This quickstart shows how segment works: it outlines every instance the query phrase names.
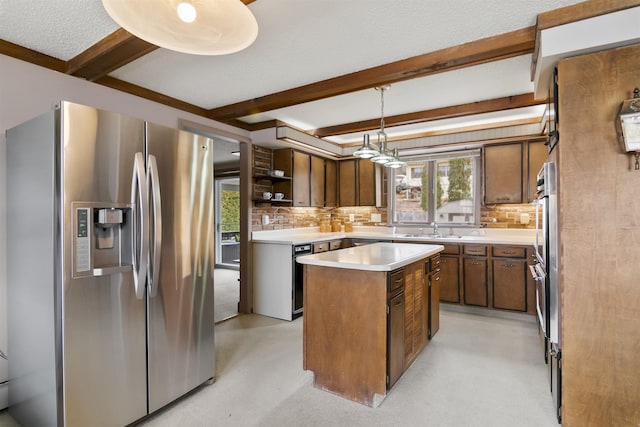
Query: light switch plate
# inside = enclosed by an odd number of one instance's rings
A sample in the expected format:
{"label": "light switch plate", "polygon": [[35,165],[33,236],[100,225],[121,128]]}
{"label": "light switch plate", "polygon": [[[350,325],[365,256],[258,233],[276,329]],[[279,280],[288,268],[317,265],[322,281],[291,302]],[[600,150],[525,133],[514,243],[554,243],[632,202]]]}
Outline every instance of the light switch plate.
{"label": "light switch plate", "polygon": [[355,215],[353,214],[349,214],[349,221],[352,222],[355,220]]}
{"label": "light switch plate", "polygon": [[268,214],[263,214],[262,217],[262,224],[265,225],[269,225],[270,219]]}
{"label": "light switch plate", "polygon": [[372,213],[371,216],[371,222],[377,223],[381,222],[381,214],[379,213]]}

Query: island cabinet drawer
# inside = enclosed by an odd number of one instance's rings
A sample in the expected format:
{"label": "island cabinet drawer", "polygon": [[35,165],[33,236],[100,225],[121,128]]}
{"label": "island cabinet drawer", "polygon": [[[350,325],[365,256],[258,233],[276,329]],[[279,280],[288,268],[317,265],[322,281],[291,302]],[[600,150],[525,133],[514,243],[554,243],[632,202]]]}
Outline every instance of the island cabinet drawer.
{"label": "island cabinet drawer", "polygon": [[526,258],[526,249],[523,247],[501,246],[492,246],[492,256],[495,257],[521,258]]}
{"label": "island cabinet drawer", "polygon": [[438,273],[440,270],[440,264],[441,262],[440,255],[435,255],[429,259],[427,272],[430,274],[434,273]]}
{"label": "island cabinet drawer", "polygon": [[460,254],[460,247],[459,245],[451,244],[443,244],[444,248],[441,252],[441,254],[457,255]]}
{"label": "island cabinet drawer", "polygon": [[398,292],[404,288],[404,278],[405,274],[404,269],[400,269],[392,272],[388,275],[388,293],[394,293]]}
{"label": "island cabinet drawer", "polygon": [[464,245],[464,253],[465,255],[486,256],[487,254],[487,246],[485,245]]}

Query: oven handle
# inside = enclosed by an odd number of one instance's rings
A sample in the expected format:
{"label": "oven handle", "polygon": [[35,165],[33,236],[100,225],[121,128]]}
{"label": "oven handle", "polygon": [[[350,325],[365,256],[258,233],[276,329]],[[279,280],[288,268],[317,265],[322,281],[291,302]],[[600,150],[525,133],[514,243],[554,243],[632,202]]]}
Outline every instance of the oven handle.
{"label": "oven handle", "polygon": [[544,277],[539,274],[538,271],[534,265],[529,265],[529,269],[532,277],[535,281],[540,281],[544,279]]}

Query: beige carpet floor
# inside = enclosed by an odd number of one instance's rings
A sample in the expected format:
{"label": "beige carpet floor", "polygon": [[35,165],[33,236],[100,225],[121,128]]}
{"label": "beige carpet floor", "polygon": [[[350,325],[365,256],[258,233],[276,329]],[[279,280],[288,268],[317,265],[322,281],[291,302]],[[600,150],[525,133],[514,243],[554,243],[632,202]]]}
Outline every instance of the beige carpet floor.
{"label": "beige carpet floor", "polygon": [[[153,427],[176,426],[193,427],[212,426],[421,426],[554,427],[558,425],[555,419],[537,328],[532,318],[526,317],[507,319],[443,310],[441,314],[441,329],[395,386],[376,410],[312,387],[312,373],[302,370],[302,318],[288,322],[257,315],[241,315],[216,326],[216,383],[201,388],[142,422],[141,425]],[[0,425],[10,425],[11,420],[6,412],[0,412]]]}

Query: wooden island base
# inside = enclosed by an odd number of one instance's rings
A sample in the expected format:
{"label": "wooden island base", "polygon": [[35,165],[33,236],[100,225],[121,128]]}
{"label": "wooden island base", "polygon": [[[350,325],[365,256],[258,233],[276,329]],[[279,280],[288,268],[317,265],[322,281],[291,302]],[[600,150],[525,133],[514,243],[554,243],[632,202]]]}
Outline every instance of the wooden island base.
{"label": "wooden island base", "polygon": [[439,286],[439,255],[436,254],[392,271],[372,271],[313,265],[304,265],[303,369],[313,371],[315,387],[372,407],[377,407],[384,399],[395,382],[410,365],[437,329],[439,312],[437,290],[433,291],[435,299],[430,299],[432,286]]}
{"label": "wooden island base", "polygon": [[314,372],[314,386],[364,404],[376,407],[386,395],[386,292],[387,273],[305,265],[305,272],[303,342],[303,368]]}

